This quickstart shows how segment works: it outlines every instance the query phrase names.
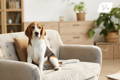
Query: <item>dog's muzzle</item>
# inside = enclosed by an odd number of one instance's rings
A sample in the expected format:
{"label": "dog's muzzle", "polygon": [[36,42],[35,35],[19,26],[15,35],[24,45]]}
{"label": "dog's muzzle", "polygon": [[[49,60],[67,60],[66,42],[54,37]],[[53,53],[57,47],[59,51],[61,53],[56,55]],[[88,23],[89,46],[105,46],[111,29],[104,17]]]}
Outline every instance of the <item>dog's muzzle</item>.
{"label": "dog's muzzle", "polygon": [[37,32],[35,32],[35,36],[38,36],[40,34]]}

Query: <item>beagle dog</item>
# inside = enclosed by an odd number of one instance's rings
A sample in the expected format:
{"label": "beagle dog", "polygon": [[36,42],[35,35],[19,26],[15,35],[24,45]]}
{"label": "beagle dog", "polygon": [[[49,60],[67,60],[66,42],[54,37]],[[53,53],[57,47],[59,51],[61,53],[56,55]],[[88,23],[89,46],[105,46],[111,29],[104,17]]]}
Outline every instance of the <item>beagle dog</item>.
{"label": "beagle dog", "polygon": [[33,62],[37,64],[38,64],[40,71],[44,71],[43,70],[44,63],[46,59],[54,66],[54,70],[59,70],[60,66],[59,68],[59,63],[57,58],[53,53],[47,46],[45,41],[46,33],[45,28],[44,26],[39,24],[40,23],[34,22],[30,24],[29,25],[26,30],[25,33],[25,34],[28,38],[29,39],[28,44],[27,51],[28,53],[27,62],[31,63]]}

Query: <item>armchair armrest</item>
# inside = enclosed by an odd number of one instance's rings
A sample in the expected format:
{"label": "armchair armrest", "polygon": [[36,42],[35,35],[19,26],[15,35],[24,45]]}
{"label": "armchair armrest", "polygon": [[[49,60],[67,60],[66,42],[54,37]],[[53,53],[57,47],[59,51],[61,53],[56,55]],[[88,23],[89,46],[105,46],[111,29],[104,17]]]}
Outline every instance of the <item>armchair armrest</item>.
{"label": "armchair armrest", "polygon": [[80,61],[93,62],[101,64],[102,62],[102,53],[100,48],[96,46],[90,45],[63,45],[65,46],[61,46],[60,49],[60,54],[59,55],[60,59],[80,59]]}
{"label": "armchair armrest", "polygon": [[39,73],[40,75],[39,70],[40,69],[36,68],[38,67],[32,64],[29,64],[25,62],[16,61],[6,60],[0,60],[0,80],[40,80]]}

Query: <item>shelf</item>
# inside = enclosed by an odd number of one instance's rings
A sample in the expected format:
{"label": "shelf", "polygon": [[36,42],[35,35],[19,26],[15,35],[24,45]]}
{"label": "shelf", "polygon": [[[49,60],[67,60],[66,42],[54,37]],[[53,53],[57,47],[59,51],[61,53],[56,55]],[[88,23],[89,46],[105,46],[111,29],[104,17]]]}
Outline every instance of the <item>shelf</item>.
{"label": "shelf", "polygon": [[23,24],[21,24],[7,24],[7,26],[19,26]]}
{"label": "shelf", "polygon": [[7,26],[7,31],[8,33],[17,32],[21,32],[22,30],[22,29],[21,25],[13,25],[15,26],[11,25],[13,26],[9,25],[11,26]]}
{"label": "shelf", "polygon": [[18,12],[22,11],[22,9],[6,9],[7,12]]}
{"label": "shelf", "polygon": [[0,29],[1,33],[15,32],[19,32],[22,31],[22,30],[24,26],[22,25],[23,19],[23,1],[21,0],[0,0],[0,4],[1,2],[0,7],[0,21],[1,27],[0,25],[1,28]]}

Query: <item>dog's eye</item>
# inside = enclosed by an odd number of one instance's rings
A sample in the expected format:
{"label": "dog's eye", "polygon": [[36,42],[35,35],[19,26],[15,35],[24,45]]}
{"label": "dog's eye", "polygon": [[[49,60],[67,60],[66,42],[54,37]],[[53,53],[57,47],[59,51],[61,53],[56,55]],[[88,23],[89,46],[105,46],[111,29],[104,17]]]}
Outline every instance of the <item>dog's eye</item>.
{"label": "dog's eye", "polygon": [[42,29],[40,28],[42,27],[38,26],[39,29]]}
{"label": "dog's eye", "polygon": [[30,28],[34,29],[36,27],[33,26]]}

